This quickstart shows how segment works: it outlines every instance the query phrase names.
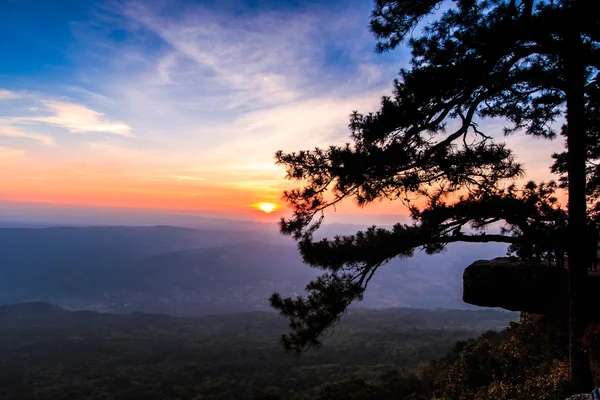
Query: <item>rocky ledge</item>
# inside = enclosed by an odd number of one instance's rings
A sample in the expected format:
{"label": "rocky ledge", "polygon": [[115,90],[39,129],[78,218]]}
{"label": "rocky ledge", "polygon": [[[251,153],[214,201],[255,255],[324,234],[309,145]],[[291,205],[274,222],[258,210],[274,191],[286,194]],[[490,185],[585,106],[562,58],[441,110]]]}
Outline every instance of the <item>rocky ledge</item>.
{"label": "rocky ledge", "polygon": [[590,395],[588,394],[579,394],[572,396],[566,399],[567,400],[586,400],[590,399]]}
{"label": "rocky ledge", "polygon": [[[512,258],[496,258],[498,259],[476,261],[465,269],[463,276],[463,299],[466,303],[486,307],[499,307],[513,311],[521,311],[558,317],[567,317],[567,308],[568,278],[566,269],[523,261]],[[588,282],[589,298],[594,299],[600,291],[600,276],[590,276]],[[600,307],[590,307],[590,320],[600,321]]]}

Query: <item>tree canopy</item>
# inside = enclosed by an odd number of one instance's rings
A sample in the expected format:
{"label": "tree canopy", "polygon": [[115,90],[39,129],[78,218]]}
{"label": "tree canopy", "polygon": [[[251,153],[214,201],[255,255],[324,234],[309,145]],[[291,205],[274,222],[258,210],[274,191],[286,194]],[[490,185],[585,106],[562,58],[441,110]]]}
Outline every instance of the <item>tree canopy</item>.
{"label": "tree canopy", "polygon": [[[321,336],[328,333],[353,301],[360,300],[371,277],[382,264],[394,257],[410,257],[420,247],[430,253],[439,252],[450,242],[505,242],[524,248],[540,245],[540,236],[532,233],[568,223],[569,236],[586,229],[587,203],[598,199],[598,102],[600,55],[600,5],[597,1],[509,0],[375,0],[369,27],[378,40],[377,51],[384,52],[405,44],[411,51],[410,68],[401,69],[391,96],[383,97],[378,111],[365,114],[352,112],[349,125],[351,141],[345,145],[276,155],[277,164],[284,165],[289,179],[301,182],[301,187],[283,193],[294,215],[281,221],[281,233],[295,237],[305,262],[325,272],[307,286],[308,297],[283,298],[277,293],[271,297],[271,305],[290,320],[291,332],[282,338],[285,348],[300,351],[319,345]],[[524,134],[552,140],[562,133],[566,138],[566,152],[555,155],[554,172],[561,174],[561,184],[568,189],[569,210],[562,210],[554,194],[555,183],[531,183],[519,188],[514,183],[526,176],[523,166],[505,144],[480,127],[484,118],[502,118],[506,123],[504,134]],[[400,201],[408,207],[413,223],[394,225],[392,229],[374,227],[354,235],[318,240],[312,240],[327,211],[343,200],[353,200],[359,207],[384,199]],[[586,272],[581,244],[572,239],[568,243],[572,310],[573,341],[576,345],[581,335]],[[491,234],[486,228],[495,223],[504,223],[504,231]],[[572,353],[582,355],[577,346]]]}

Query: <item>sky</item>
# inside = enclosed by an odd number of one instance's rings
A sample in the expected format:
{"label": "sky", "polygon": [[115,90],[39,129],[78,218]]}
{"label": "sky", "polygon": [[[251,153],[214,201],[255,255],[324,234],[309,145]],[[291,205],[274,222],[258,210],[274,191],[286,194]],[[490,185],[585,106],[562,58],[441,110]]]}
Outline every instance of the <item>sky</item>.
{"label": "sky", "polygon": [[[349,142],[348,117],[353,110],[363,112],[376,111],[382,95],[389,95],[399,68],[407,65],[408,53],[404,48],[384,55],[374,53],[375,40],[368,30],[371,0],[302,1],[298,0],[133,1],[123,0],[2,0],[0,10],[0,202],[67,205],[112,208],[188,211],[262,219],[257,203],[272,203],[280,207],[268,217],[278,217],[288,213],[280,199],[283,190],[298,185],[284,179],[285,171],[273,163],[276,150],[293,151]],[[529,178],[549,179],[550,154],[561,149],[561,141],[549,142],[516,135],[504,140],[524,159]],[[338,211],[349,218],[358,213],[389,217],[407,212],[398,204],[384,203],[360,210],[347,203]],[[501,121],[482,122],[482,126],[491,134],[501,132]]]}

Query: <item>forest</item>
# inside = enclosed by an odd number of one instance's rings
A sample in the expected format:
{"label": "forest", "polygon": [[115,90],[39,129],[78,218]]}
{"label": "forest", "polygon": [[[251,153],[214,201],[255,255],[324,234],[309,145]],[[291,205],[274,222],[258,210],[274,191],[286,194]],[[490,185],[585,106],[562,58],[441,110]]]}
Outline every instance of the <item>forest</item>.
{"label": "forest", "polygon": [[278,342],[286,329],[285,320],[272,313],[261,312],[188,318],[138,313],[118,315],[86,311],[69,311],[47,303],[25,303],[0,307],[0,399],[299,399],[376,398],[404,398],[423,386],[422,377],[417,377],[417,371],[427,369],[431,361],[457,351],[456,342],[474,338],[487,331],[504,329],[518,314],[492,310],[433,310],[402,308],[382,310],[352,309],[322,348],[299,355],[284,352]]}

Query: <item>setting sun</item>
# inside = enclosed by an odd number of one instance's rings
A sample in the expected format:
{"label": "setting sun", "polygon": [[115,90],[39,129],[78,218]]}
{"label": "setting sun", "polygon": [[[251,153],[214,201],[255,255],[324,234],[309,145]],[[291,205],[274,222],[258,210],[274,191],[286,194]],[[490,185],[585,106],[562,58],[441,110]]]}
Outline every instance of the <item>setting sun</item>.
{"label": "setting sun", "polygon": [[270,213],[276,210],[277,206],[274,204],[272,203],[263,202],[256,204],[255,207],[262,211],[266,213]]}

